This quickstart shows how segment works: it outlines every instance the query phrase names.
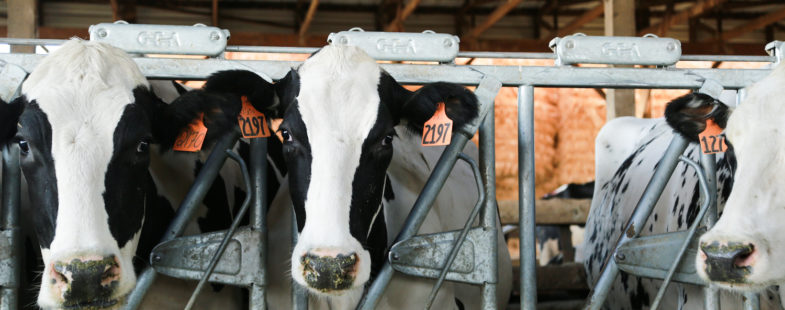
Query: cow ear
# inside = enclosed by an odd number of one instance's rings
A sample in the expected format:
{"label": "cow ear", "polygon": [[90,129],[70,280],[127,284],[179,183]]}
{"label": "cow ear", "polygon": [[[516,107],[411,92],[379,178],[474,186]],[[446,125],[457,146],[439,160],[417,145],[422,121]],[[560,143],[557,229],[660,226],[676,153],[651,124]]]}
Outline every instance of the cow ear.
{"label": "cow ear", "polygon": [[207,80],[203,88],[205,92],[225,97],[240,107],[241,103],[240,98],[245,96],[255,109],[264,113],[274,113],[277,105],[276,93],[273,84],[267,81],[255,73],[247,70],[227,70],[217,72],[211,75]]}
{"label": "cow ear", "polygon": [[382,100],[388,102],[391,111],[396,118],[406,124],[408,128],[418,133],[422,133],[423,124],[433,116],[440,103],[444,103],[447,116],[452,120],[454,128],[459,128],[476,118],[478,114],[478,100],[474,93],[462,86],[453,83],[439,82],[427,84],[413,93],[402,87],[388,74],[383,73],[379,88]]}
{"label": "cow ear", "polygon": [[24,101],[23,97],[19,97],[11,103],[7,104],[0,98],[0,146],[4,145],[13,138],[17,131],[19,117],[23,111]]}
{"label": "cow ear", "polygon": [[300,86],[300,80],[299,75],[295,69],[291,69],[284,78],[276,82],[275,86],[275,90],[278,100],[278,104],[275,108],[276,113],[277,111],[276,117],[283,117],[284,113],[289,106],[293,105],[299,92]]}
{"label": "cow ear", "polygon": [[667,104],[665,112],[665,118],[668,124],[677,132],[691,141],[698,141],[698,135],[706,129],[706,120],[711,119],[722,128],[725,128],[730,111],[727,106],[711,96],[702,93],[694,92],[672,100]]}

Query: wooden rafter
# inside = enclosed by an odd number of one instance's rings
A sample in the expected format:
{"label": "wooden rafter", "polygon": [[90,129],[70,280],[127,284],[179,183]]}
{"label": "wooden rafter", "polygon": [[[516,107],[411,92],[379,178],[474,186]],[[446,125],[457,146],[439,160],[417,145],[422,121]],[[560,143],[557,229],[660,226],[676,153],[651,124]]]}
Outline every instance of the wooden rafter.
{"label": "wooden rafter", "polygon": [[113,20],[124,20],[128,22],[132,23],[136,22],[136,0],[110,0],[110,5],[112,9]]}
{"label": "wooden rafter", "polygon": [[726,41],[743,35],[756,30],[767,26],[771,24],[779,21],[785,18],[785,8],[783,9],[777,10],[755,19],[747,23],[726,32],[722,32],[720,35],[720,41]]}
{"label": "wooden rafter", "polygon": [[320,0],[311,0],[309,7],[304,20],[299,30],[298,34],[299,38],[298,40],[300,45],[304,45],[306,40],[305,41],[305,36],[314,16]]}
{"label": "wooden rafter", "polygon": [[511,10],[524,0],[507,0],[495,9],[482,24],[475,27],[469,31],[465,38],[467,41],[471,41],[475,40],[484,32],[499,21],[502,18]]}
{"label": "wooden rafter", "polygon": [[638,35],[643,35],[649,33],[660,35],[664,33],[674,25],[686,22],[690,18],[696,17],[724,2],[726,0],[703,0],[696,3],[688,9],[681,11],[660,23],[644,29],[638,32]]}
{"label": "wooden rafter", "polygon": [[212,25],[218,27],[219,25],[218,23],[219,19],[218,4],[218,0],[212,0],[212,8],[211,12],[212,16],[211,15]]}
{"label": "wooden rafter", "polygon": [[584,25],[594,20],[600,16],[604,15],[604,4],[600,3],[599,5],[573,20],[567,25],[556,32],[555,33],[551,33],[551,37],[559,37],[571,34],[577,30]]}
{"label": "wooden rafter", "polygon": [[419,4],[421,0],[410,0],[405,6],[402,10],[398,11],[398,12],[392,22],[385,27],[385,31],[403,31],[403,23],[413,12]]}

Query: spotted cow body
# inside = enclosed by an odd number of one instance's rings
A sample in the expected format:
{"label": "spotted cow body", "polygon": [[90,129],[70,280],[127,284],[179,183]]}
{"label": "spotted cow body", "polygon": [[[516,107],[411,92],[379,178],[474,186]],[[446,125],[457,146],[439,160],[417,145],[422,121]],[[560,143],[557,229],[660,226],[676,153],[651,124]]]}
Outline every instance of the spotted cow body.
{"label": "spotted cow body", "polygon": [[[605,125],[596,139],[596,186],[589,216],[587,220],[584,245],[581,249],[590,286],[597,281],[604,263],[613,252],[613,248],[671,140],[676,132],[664,119],[617,118]],[[643,228],[641,236],[685,230],[695,221],[701,202],[696,172],[681,161],[670,178],[651,215]],[[639,278],[622,272],[615,281],[604,308],[609,309],[641,309],[650,306],[662,281]],[[703,296],[702,287],[692,285],[671,284],[661,305],[661,309],[703,309]],[[734,184],[733,174],[736,168],[736,161],[734,151],[716,155],[717,175],[718,205],[721,212],[728,199]],[[762,309],[779,309],[779,297],[775,289],[771,288],[763,292],[761,299]],[[740,295],[722,291],[721,302],[723,310],[741,308],[742,303]],[[695,136],[683,155],[695,161],[700,162],[701,152]],[[693,97],[684,97],[676,100],[689,101]]]}

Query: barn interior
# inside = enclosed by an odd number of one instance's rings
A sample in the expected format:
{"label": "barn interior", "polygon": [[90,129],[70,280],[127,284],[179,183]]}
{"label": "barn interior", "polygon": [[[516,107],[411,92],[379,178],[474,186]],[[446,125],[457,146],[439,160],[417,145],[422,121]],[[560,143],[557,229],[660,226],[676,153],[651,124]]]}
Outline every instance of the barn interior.
{"label": "barn interior", "polygon": [[[461,51],[516,52],[550,52],[549,43],[553,38],[574,34],[617,36],[642,36],[648,34],[679,39],[683,55],[767,55],[764,47],[768,42],[785,39],[785,2],[777,0],[401,0],[37,0],[0,0],[0,37],[50,39],[89,38],[88,27],[93,24],[123,20],[130,23],[181,25],[203,24],[228,29],[231,33],[228,45],[311,47],[323,47],[329,34],[357,27],[370,31],[421,32],[427,30],[459,36]],[[648,89],[620,90],[605,89],[538,88],[535,95],[536,196],[541,197],[563,184],[588,182],[594,179],[594,139],[606,120],[619,116],[661,117],[668,101],[689,91],[685,90]],[[518,223],[518,89],[505,86],[497,97],[495,107],[496,141],[497,194],[504,224]],[[543,309],[577,307],[588,291],[580,265],[570,263],[573,254],[568,249],[563,255],[566,263],[559,267],[545,266],[538,271],[554,275],[551,282],[538,282]],[[553,218],[564,218],[549,223],[562,225],[561,230],[569,239],[569,225],[585,221],[589,206],[589,199],[568,201],[553,209]],[[459,57],[454,64],[548,66],[554,65],[553,59],[475,58]],[[681,61],[675,65],[681,68],[758,68],[769,64],[764,62]],[[274,59],[303,60],[308,54],[277,54],[228,52],[221,56],[230,59]],[[516,238],[511,238],[509,244],[515,260],[518,252]],[[29,45],[10,48],[13,52],[34,52]]]}

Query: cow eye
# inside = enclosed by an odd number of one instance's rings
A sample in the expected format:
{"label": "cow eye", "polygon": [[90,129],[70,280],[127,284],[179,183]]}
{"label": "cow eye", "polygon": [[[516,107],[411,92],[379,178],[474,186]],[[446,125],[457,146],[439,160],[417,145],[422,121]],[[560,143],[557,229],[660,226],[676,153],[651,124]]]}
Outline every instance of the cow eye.
{"label": "cow eye", "polygon": [[136,148],[137,153],[144,153],[148,151],[149,147],[149,142],[144,140],[139,142]]}
{"label": "cow eye", "polygon": [[21,155],[28,155],[30,151],[30,148],[28,142],[25,140],[19,140],[18,144],[19,146]]}
{"label": "cow eye", "polygon": [[280,132],[282,138],[284,142],[291,142],[292,140],[291,134],[290,134],[288,130],[284,129],[281,129]]}
{"label": "cow eye", "polygon": [[391,145],[391,144],[393,140],[394,136],[393,134],[389,134],[383,139],[381,144],[384,146]]}

